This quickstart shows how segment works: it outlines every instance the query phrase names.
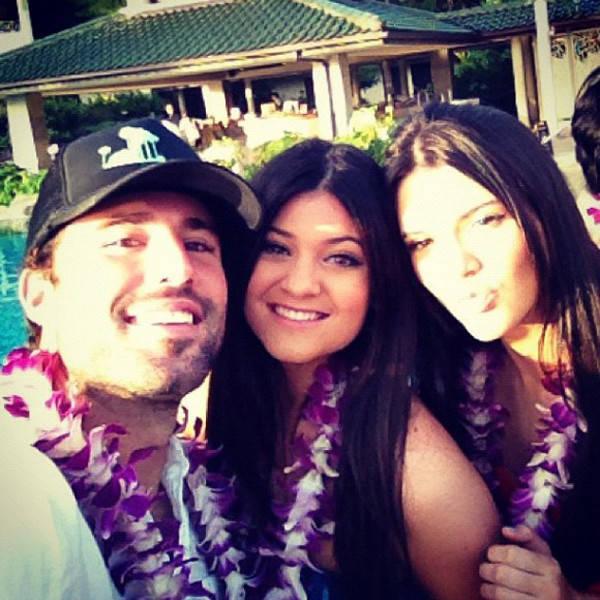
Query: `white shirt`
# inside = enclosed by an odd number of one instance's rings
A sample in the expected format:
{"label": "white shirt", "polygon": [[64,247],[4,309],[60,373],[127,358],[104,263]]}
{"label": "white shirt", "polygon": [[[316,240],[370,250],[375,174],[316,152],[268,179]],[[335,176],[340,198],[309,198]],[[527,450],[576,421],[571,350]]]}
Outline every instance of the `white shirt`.
{"label": "white shirt", "polygon": [[1,479],[0,506],[0,600],[112,600],[119,597],[113,585],[96,542],[79,509],[69,485],[52,461],[13,432],[10,425],[14,418],[1,415],[0,420],[0,475]]}

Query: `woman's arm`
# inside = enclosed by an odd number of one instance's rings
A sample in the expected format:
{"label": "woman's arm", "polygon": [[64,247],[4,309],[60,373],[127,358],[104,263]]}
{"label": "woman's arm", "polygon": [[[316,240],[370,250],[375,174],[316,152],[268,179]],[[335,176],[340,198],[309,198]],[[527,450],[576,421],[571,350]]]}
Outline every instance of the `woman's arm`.
{"label": "woman's arm", "polygon": [[435,600],[467,600],[480,598],[481,580],[478,573],[479,566],[484,558],[486,549],[497,539],[500,526],[498,515],[490,494],[484,482],[443,427],[420,402],[414,401],[407,435],[403,474],[403,504],[407,533],[407,543],[411,561],[416,576]]}

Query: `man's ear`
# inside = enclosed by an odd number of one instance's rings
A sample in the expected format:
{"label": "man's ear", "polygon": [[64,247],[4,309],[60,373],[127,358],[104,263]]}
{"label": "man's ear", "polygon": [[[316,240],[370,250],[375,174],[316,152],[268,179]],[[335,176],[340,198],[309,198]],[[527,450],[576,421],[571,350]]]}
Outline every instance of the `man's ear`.
{"label": "man's ear", "polygon": [[26,317],[32,322],[43,328],[47,322],[52,310],[53,296],[54,286],[50,278],[50,273],[46,270],[24,268],[20,276],[18,293],[21,305]]}

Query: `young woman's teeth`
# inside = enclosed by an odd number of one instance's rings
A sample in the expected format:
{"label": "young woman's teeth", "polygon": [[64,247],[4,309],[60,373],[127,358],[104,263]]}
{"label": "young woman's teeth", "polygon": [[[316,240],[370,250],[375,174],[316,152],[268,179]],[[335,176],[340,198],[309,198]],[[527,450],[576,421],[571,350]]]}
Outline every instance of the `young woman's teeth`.
{"label": "young woman's teeth", "polygon": [[324,315],[322,313],[314,311],[310,311],[296,310],[285,307],[278,305],[274,305],[274,311],[275,313],[290,320],[297,321],[313,321],[321,319]]}

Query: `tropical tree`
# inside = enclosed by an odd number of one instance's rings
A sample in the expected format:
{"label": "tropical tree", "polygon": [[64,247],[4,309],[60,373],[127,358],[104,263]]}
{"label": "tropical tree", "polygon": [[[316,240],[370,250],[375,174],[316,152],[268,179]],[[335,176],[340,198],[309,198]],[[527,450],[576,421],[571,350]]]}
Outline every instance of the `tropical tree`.
{"label": "tropical tree", "polygon": [[77,25],[91,19],[111,13],[121,8],[124,4],[124,0],[60,0],[60,2],[48,2],[48,0],[28,0],[34,36],[37,39]]}

